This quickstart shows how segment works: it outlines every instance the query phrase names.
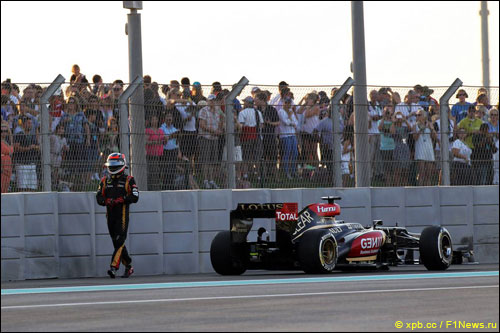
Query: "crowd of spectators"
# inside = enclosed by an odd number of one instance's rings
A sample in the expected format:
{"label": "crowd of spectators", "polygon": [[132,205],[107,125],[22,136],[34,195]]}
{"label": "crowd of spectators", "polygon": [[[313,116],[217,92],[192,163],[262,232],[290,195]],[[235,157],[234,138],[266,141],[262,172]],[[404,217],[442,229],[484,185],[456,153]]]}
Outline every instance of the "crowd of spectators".
{"label": "crowd of spectators", "polygon": [[[310,91],[300,99],[296,99],[287,82],[281,81],[276,95],[255,86],[247,97],[233,99],[233,115],[235,134],[234,157],[238,187],[245,188],[267,184],[278,186],[283,182],[307,181],[322,184],[330,183],[334,167],[332,126],[330,102],[337,89],[331,89],[329,97],[325,91]],[[147,74],[144,79],[145,140],[149,190],[196,188],[214,189],[226,186],[225,168],[221,165],[227,158],[225,150],[226,98],[230,91],[217,82],[212,83],[210,92],[205,97],[201,84],[184,78],[160,86]],[[98,74],[89,82],[78,66],[74,64],[70,83],[64,91],[60,89],[49,101],[51,162],[53,189],[61,191],[91,190],[88,185],[104,176],[106,171],[102,166],[107,156],[120,150],[120,117],[118,99],[125,89],[122,79],[106,85]],[[440,115],[438,101],[432,97],[433,89],[416,84],[403,98],[389,87],[369,91],[367,112],[369,154],[372,186],[427,186],[440,184]],[[448,126],[452,185],[481,185],[498,184],[498,108],[490,105],[488,90],[480,88],[474,103],[468,102],[467,92],[460,88],[455,97],[459,101],[450,108]],[[31,83],[21,92],[17,85],[7,80],[2,83],[2,192],[41,190],[40,119],[40,98],[45,89]],[[347,94],[342,97],[338,122],[342,133],[341,164],[343,186],[354,186],[355,157],[353,97]]]}

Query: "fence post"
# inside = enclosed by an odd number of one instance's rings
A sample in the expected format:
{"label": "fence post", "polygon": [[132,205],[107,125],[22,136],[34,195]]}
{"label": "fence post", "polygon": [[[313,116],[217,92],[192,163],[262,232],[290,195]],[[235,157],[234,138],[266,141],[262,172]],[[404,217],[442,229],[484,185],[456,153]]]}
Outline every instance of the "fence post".
{"label": "fence post", "polygon": [[354,79],[356,82],[354,89],[354,104],[353,102],[355,117],[354,137],[355,153],[355,173],[356,187],[370,187],[370,169],[368,139],[367,98],[366,73],[365,43],[364,28],[364,22],[363,1],[351,1],[352,24],[353,68]]}
{"label": "fence post", "polygon": [[225,100],[226,122],[226,151],[227,181],[228,188],[232,189],[236,188],[234,156],[234,127],[233,110],[234,100],[241,92],[244,88],[249,82],[249,81],[244,75],[234,87]]}
{"label": "fence post", "polygon": [[450,174],[449,151],[449,121],[448,117],[449,107],[449,100],[451,97],[458,89],[463,83],[458,77],[453,83],[446,91],[440,99],[439,101],[440,105],[440,127],[441,161],[442,172],[441,185],[448,186],[450,185]]}
{"label": "fence post", "polygon": [[49,192],[52,190],[51,183],[52,182],[51,175],[50,143],[50,136],[51,132],[50,125],[50,120],[48,106],[48,102],[50,97],[54,95],[57,90],[65,80],[65,79],[60,73],[56,78],[42,95],[40,99],[41,109],[41,124],[42,158],[43,192]]}
{"label": "fence post", "polygon": [[341,143],[340,122],[339,124],[340,115],[339,111],[340,107],[340,102],[343,97],[354,84],[356,82],[350,77],[349,77],[336,92],[331,101],[331,115],[333,134],[333,178],[332,183],[334,187],[342,187],[341,160],[341,151],[340,149]]}
{"label": "fence post", "polygon": [[118,100],[120,111],[120,152],[124,154],[128,163],[131,163],[130,156],[130,132],[128,108],[128,100],[136,90],[138,87],[142,87],[143,80],[141,76],[137,76],[130,84],[127,88],[120,96]]}

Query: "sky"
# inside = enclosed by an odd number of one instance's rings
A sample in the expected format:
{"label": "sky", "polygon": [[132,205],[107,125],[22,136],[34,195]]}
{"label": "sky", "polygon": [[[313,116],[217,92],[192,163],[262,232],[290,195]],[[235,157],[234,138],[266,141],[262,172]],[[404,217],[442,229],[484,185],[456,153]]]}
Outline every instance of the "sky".
{"label": "sky", "polygon": [[[292,85],[339,85],[352,75],[350,68],[352,57],[351,2],[143,2],[142,29],[143,73],[151,75],[154,82],[165,83],[186,76],[205,85],[217,80],[226,85],[235,83],[245,75],[251,84],[274,85],[283,80]],[[17,83],[51,83],[60,72],[69,82],[72,64],[78,64],[89,80],[96,74],[100,74],[107,83],[119,78],[128,83],[128,38],[124,32],[129,10],[123,8],[122,2],[49,2],[17,2],[1,1],[1,80],[8,78]],[[418,83],[431,86],[448,86],[458,77],[468,86],[482,86],[480,1],[428,2],[364,2],[367,85],[412,86]],[[492,86],[499,86],[499,2],[489,2],[490,80]]]}

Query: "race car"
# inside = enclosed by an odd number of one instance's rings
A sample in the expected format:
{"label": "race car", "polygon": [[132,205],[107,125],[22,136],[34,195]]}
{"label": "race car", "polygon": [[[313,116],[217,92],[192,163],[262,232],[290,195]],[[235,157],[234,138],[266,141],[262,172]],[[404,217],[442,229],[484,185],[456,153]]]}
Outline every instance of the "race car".
{"label": "race car", "polygon": [[[372,225],[365,227],[358,223],[347,222],[336,219],[342,209],[335,201],[342,198],[334,196],[322,197],[327,203],[310,204],[298,212],[298,203],[240,203],[230,214],[230,230],[219,232],[212,241],[210,251],[211,262],[215,271],[222,275],[241,275],[248,269],[289,270],[297,269],[309,273],[328,273],[336,269],[342,270],[368,268],[386,269],[390,266],[421,263],[429,270],[445,270],[453,263],[462,263],[464,257],[472,258],[472,251],[466,250],[453,251],[452,238],[447,229],[441,226],[430,226],[425,228],[421,234],[409,232],[404,227],[382,227],[382,220],[373,220]],[[252,228],[254,218],[275,218],[276,241],[271,241],[267,230],[261,226],[257,232],[257,242],[248,242],[248,236]],[[419,260],[414,259],[414,251],[419,251]]]}

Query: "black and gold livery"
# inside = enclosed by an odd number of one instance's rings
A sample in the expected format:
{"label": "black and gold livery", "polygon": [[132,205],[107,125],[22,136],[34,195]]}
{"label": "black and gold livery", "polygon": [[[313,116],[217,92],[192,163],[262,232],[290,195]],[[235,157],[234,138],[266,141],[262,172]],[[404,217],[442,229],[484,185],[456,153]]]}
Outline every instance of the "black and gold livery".
{"label": "black and gold livery", "polygon": [[137,203],[139,198],[139,193],[138,188],[133,177],[122,173],[107,176],[102,178],[96,195],[97,202],[99,205],[107,207],[107,223],[109,232],[114,246],[114,250],[110,266],[116,270],[119,268],[120,262],[126,267],[131,267],[131,259],[125,246],[129,221],[129,205],[132,203]]}

